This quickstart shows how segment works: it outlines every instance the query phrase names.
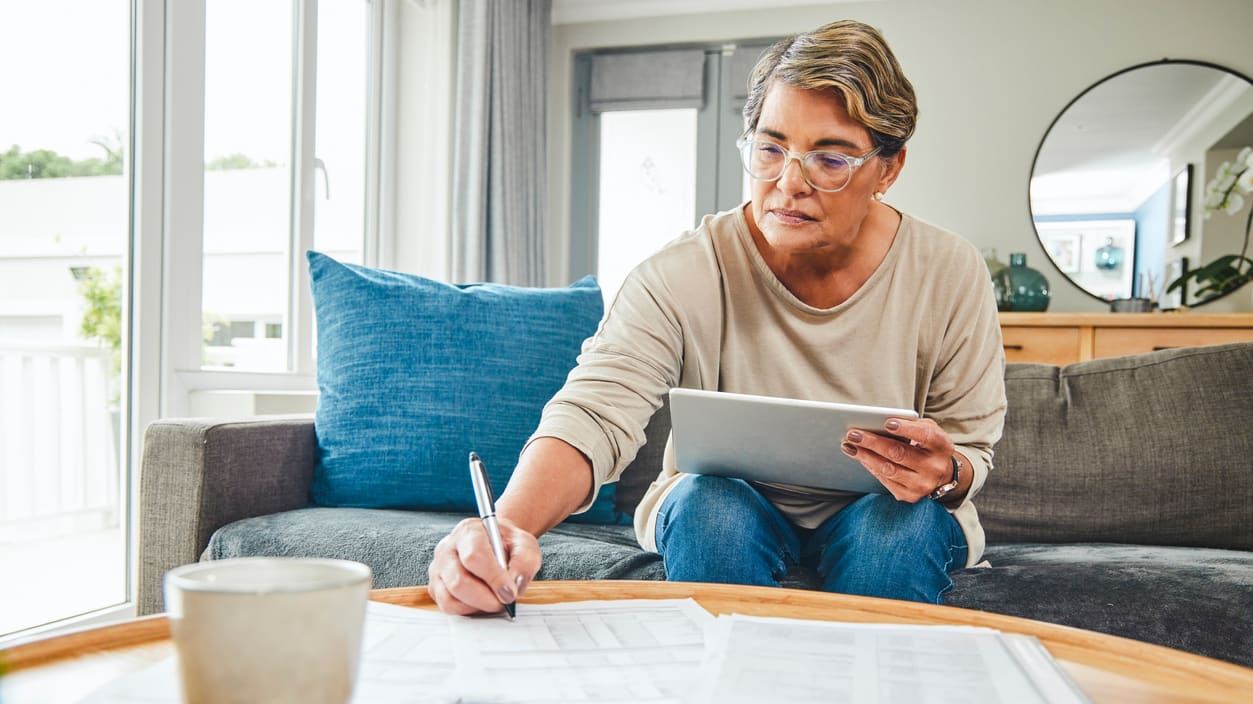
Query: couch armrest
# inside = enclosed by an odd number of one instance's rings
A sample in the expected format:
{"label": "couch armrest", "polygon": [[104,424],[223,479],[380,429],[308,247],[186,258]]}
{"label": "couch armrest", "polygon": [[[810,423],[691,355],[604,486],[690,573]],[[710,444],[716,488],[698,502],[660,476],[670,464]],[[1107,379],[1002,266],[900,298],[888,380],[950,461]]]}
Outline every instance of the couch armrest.
{"label": "couch armrest", "polygon": [[233,521],[307,506],[318,454],[313,415],[259,417],[243,419],[163,419],[146,428],[140,472],[138,614],[143,615],[163,611],[162,577],[169,568],[197,561],[215,530]]}

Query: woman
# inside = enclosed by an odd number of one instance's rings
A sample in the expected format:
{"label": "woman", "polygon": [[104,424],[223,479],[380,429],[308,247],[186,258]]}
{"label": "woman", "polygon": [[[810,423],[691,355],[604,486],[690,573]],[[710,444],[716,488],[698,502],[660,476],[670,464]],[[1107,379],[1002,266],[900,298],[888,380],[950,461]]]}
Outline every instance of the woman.
{"label": "woman", "polygon": [[478,520],[466,520],[439,544],[429,570],[430,592],[442,609],[451,613],[498,611],[522,592],[541,564],[536,537],[587,505],[603,482],[616,480],[643,441],[643,427],[671,386],[917,409],[922,420],[890,419],[884,429],[896,438],[851,430],[842,445],[891,491],[869,495],[680,473],[668,447],[664,467],[635,512],[635,529],[642,547],[660,552],[671,580],[777,585],[790,566],[801,563],[817,570],[825,590],[939,603],[952,584],[946,571],[975,563],[982,556],[983,534],[971,500],[987,476],[1004,417],[1003,359],[995,305],[982,258],[969,242],[898,211],[881,201],[901,172],[917,113],[914,92],[881,34],[858,22],[837,22],[778,43],[759,60],[751,78],[740,151],[753,184],[748,204],[710,217],[632,271],[562,390],[551,400],[497,508],[509,557],[507,570],[497,566]]}

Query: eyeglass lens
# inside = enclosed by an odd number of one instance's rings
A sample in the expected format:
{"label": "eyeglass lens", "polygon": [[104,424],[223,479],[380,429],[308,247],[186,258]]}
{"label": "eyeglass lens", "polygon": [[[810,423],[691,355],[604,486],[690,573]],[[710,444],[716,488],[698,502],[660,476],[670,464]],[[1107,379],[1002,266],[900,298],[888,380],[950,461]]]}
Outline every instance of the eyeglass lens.
{"label": "eyeglass lens", "polygon": [[[808,182],[816,188],[833,191],[843,188],[849,181],[853,168],[848,158],[835,152],[819,151],[812,151],[800,157],[803,174]],[[780,177],[791,158],[788,151],[777,145],[769,142],[751,141],[743,145],[742,156],[745,168],[753,178],[764,181],[771,181]]]}

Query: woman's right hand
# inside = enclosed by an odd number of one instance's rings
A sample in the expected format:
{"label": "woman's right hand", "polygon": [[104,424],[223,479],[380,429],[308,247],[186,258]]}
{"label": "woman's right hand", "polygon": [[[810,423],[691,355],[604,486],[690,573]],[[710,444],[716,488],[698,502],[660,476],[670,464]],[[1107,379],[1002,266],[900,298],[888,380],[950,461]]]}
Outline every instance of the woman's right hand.
{"label": "woman's right hand", "polygon": [[428,570],[428,591],[442,612],[459,615],[500,612],[505,604],[512,603],[522,594],[540,568],[542,558],[536,537],[507,520],[498,516],[497,520],[506,556],[507,569],[502,569],[493,554],[486,530],[480,518],[466,518],[438,543]]}

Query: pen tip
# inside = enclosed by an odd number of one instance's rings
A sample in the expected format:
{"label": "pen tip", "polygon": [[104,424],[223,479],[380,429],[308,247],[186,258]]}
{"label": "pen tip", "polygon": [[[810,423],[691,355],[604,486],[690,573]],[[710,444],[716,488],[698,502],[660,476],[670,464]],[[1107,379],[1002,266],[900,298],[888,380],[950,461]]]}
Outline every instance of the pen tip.
{"label": "pen tip", "polygon": [[469,460],[472,462],[481,460],[475,451],[470,451],[469,456]]}
{"label": "pen tip", "polygon": [[505,610],[510,620],[514,619],[516,615],[516,604],[514,603],[504,604]]}

